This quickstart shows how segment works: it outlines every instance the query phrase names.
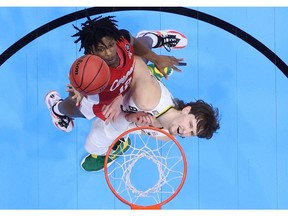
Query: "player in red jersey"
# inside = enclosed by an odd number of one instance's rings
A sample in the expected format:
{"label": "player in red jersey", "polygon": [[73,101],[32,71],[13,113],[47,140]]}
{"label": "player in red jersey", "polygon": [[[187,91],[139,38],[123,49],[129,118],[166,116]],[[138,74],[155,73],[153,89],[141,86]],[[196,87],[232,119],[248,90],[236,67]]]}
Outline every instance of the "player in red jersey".
{"label": "player in red jersey", "polygon": [[[107,17],[98,17],[92,20],[88,17],[87,21],[81,24],[82,29],[74,27],[79,31],[72,36],[79,38],[74,43],[81,41],[80,51],[84,47],[84,54],[93,54],[102,58],[108,65],[110,69],[110,80],[108,85],[104,91],[96,95],[86,96],[82,99],[81,103],[77,104],[75,100],[74,91],[70,84],[68,87],[69,95],[64,101],[61,97],[58,92],[54,91],[49,92],[45,97],[45,101],[50,112],[52,120],[56,127],[63,131],[68,132],[73,129],[73,122],[72,118],[79,117],[90,119],[95,117],[87,114],[87,110],[93,109],[95,115],[103,120],[112,120],[116,118],[120,112],[120,105],[122,101],[122,96],[127,91],[133,76],[134,64],[134,55],[138,55],[154,63],[165,76],[168,76],[163,72],[165,67],[170,67],[177,71],[181,71],[176,66],[180,64],[183,59],[178,59],[172,56],[157,55],[136,38],[132,37],[130,33],[126,30],[118,30],[116,22],[111,15]],[[172,47],[177,45],[177,43],[173,43],[173,39],[179,41],[179,38],[169,38],[169,41],[158,35],[155,39],[161,40],[158,47],[171,45]]]}

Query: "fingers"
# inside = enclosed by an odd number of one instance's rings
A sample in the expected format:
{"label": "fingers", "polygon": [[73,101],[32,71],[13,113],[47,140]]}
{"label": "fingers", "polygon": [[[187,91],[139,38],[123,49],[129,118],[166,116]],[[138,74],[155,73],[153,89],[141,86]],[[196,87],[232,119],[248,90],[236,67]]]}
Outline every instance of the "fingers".
{"label": "fingers", "polygon": [[105,117],[106,119],[110,116],[107,114],[108,110],[109,107],[106,105],[105,104],[102,108],[102,113]]}
{"label": "fingers", "polygon": [[73,86],[70,84],[66,84],[68,90],[69,89],[73,89]]}
{"label": "fingers", "polygon": [[111,121],[115,121],[120,113],[120,110],[118,109],[114,109],[109,106],[105,105],[104,105],[102,109],[102,113],[105,117],[106,119],[105,124],[107,124]]}
{"label": "fingers", "polygon": [[156,66],[163,75],[166,80],[168,80],[169,79],[167,73],[166,75],[165,71],[164,71],[166,67],[170,67],[171,68],[175,71],[177,72],[181,72],[183,71],[176,66],[185,66],[188,64],[184,62],[183,63],[184,59],[182,58],[176,58],[173,56],[162,56],[161,60],[155,64]]}
{"label": "fingers", "polygon": [[74,93],[73,88],[71,84],[67,84],[66,87],[67,85],[66,92],[73,93]]}
{"label": "fingers", "polygon": [[112,113],[104,115],[106,119],[105,124],[107,124],[112,121],[114,121],[115,122],[119,114],[119,112],[112,112]]}
{"label": "fingers", "polygon": [[106,117],[104,118],[109,118],[113,112],[114,112],[116,111],[112,109],[111,106],[107,105],[104,105],[102,108],[102,114]]}
{"label": "fingers", "polygon": [[187,66],[187,63],[182,61],[185,60],[183,58],[177,59],[175,58],[173,61],[173,65],[171,67],[174,71],[181,72],[183,71],[177,67],[175,66]]}
{"label": "fingers", "polygon": [[75,90],[71,84],[67,84],[66,86],[67,86],[66,92],[69,92],[69,96],[74,100],[76,101],[76,106],[79,107],[82,99],[81,94]]}
{"label": "fingers", "polygon": [[187,64],[183,62],[184,60],[184,58],[176,58],[172,56],[170,56],[169,59],[171,63],[171,64],[176,65]]}
{"label": "fingers", "polygon": [[145,115],[143,116],[139,116],[137,119],[137,124],[140,125],[150,125],[154,123],[155,118],[153,116],[149,115]]}
{"label": "fingers", "polygon": [[174,71],[181,72],[183,71],[181,70],[175,66],[172,67]]}
{"label": "fingers", "polygon": [[76,101],[76,106],[79,107],[80,105],[81,99],[82,101],[81,96],[77,96],[79,95],[74,94],[74,96],[72,96],[72,99]]}
{"label": "fingers", "polygon": [[137,112],[139,113],[134,113],[135,117],[136,117],[134,121],[138,126],[142,125],[143,126],[150,125],[154,123],[155,119],[155,117],[148,113],[142,112]]}
{"label": "fingers", "polygon": [[[177,59],[173,61],[173,66],[177,65],[178,66],[187,66],[187,63],[182,61],[184,61],[184,60],[182,57],[181,59]],[[180,70],[179,68],[178,70]]]}

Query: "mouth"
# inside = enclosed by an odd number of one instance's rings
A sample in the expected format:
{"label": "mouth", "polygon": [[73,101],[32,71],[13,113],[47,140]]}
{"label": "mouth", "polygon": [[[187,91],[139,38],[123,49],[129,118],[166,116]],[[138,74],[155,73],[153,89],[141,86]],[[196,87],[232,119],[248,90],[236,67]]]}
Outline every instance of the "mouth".
{"label": "mouth", "polygon": [[107,59],[104,61],[108,64],[106,65],[110,65],[114,64],[115,60],[114,58],[112,59]]}
{"label": "mouth", "polygon": [[180,135],[180,127],[178,127],[176,131],[178,135],[179,133]]}

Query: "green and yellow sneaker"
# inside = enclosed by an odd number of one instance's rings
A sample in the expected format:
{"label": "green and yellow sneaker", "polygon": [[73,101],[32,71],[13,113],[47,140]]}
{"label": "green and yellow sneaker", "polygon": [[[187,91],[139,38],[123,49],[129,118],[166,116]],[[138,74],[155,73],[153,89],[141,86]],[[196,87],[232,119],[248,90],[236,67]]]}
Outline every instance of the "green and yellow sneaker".
{"label": "green and yellow sneaker", "polygon": [[[164,77],[163,75],[154,64],[151,64],[147,65],[148,68],[151,72],[159,81]],[[172,75],[173,71],[173,69],[169,67],[166,67],[164,70],[164,71],[168,76]]]}
{"label": "green and yellow sneaker", "polygon": [[[104,168],[105,155],[97,155],[89,154],[82,160],[81,165],[82,169],[89,172],[98,172],[103,170]],[[117,158],[128,150],[130,146],[131,141],[129,137],[126,141],[124,139],[120,139],[115,145],[113,148],[113,151],[109,157],[107,166],[109,167]]]}

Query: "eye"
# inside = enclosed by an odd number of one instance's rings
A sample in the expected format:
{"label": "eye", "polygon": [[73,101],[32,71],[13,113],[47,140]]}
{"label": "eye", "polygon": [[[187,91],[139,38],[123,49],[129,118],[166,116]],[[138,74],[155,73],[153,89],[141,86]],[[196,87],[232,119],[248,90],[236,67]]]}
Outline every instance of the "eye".
{"label": "eye", "polygon": [[193,128],[193,124],[194,123],[190,122],[190,127],[191,131]]}
{"label": "eye", "polygon": [[95,51],[99,52],[103,52],[105,50],[102,48],[97,48],[97,50]]}
{"label": "eye", "polygon": [[115,42],[113,41],[109,43],[108,48],[110,48],[114,46],[115,44]]}

